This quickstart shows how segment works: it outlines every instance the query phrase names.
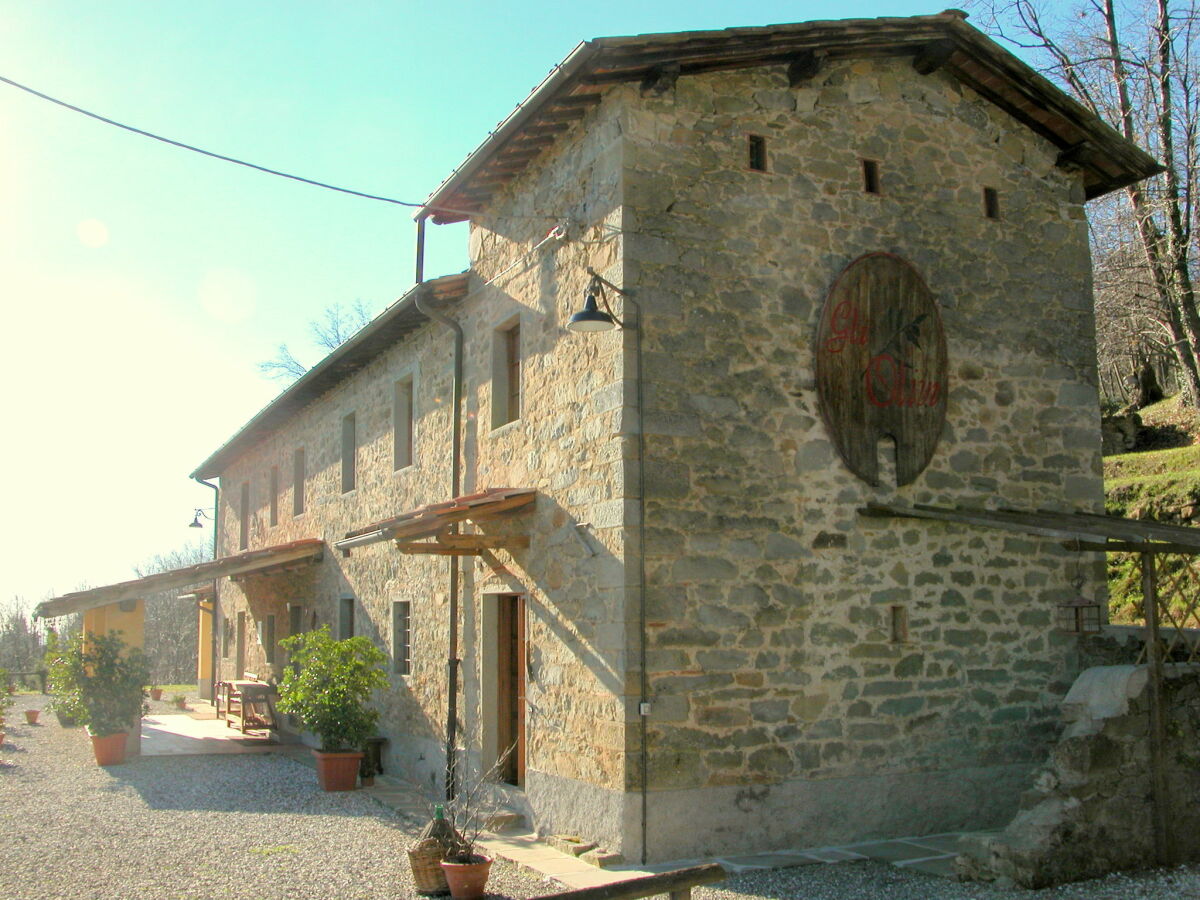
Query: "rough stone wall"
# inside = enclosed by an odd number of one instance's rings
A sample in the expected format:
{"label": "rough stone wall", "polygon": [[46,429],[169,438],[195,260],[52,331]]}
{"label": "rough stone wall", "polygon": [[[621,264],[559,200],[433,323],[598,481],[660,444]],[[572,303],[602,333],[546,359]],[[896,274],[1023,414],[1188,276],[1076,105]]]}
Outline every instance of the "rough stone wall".
{"label": "rough stone wall", "polygon": [[[628,503],[624,474],[629,417],[622,334],[577,337],[562,327],[582,299],[588,265],[611,271],[620,254],[620,132],[614,112],[606,107],[595,110],[474,223],[471,236],[472,278],[468,297],[445,309],[465,329],[463,493],[503,486],[537,489],[535,508],[482,526],[487,535],[528,535],[530,547],[461,559],[459,744],[470,749],[470,769],[489,765],[495,754],[495,672],[489,668],[488,610],[496,592],[523,593],[527,603],[527,791],[514,795],[543,830],[585,831],[617,847],[622,839],[627,657],[623,527]],[[450,496],[451,332],[436,323],[420,329],[300,414],[222,473],[221,555],[237,552],[239,484],[252,482],[251,549],[310,536],[333,542],[352,529]],[[279,638],[287,635],[286,601],[306,602],[304,627],[328,623],[336,634],[339,597],[357,597],[356,630],[390,648],[390,603],[404,598],[412,601],[412,675],[391,677],[380,728],[391,739],[389,772],[439,780],[446,714],[447,560],[400,554],[386,543],[355,549],[348,559],[331,549],[320,565],[296,574],[222,583],[221,604],[227,617],[246,610],[253,621],[274,612]],[[521,416],[515,421],[492,429],[495,331],[515,321],[521,326]],[[395,473],[392,466],[392,384],[413,372],[417,412],[415,465]],[[358,488],[347,495],[340,492],[341,419],[355,411],[360,438]],[[306,448],[309,470],[306,513],[292,518],[291,459],[297,446]],[[280,470],[280,525],[269,528],[266,487],[271,465]],[[277,675],[251,639],[245,668]],[[557,222],[570,223],[564,238],[541,243]],[[232,648],[219,677],[233,677]]]}
{"label": "rough stone wall", "polygon": [[[625,282],[643,302],[647,381],[650,747],[652,857],[674,857],[747,846],[790,846],[999,823],[1013,810],[1020,780],[1056,733],[1055,707],[1075,674],[1067,642],[1053,632],[1055,604],[1068,598],[1077,563],[1051,541],[934,522],[864,520],[856,511],[870,501],[1103,509],[1088,254],[1080,179],[1055,167],[1055,149],[943,74],[920,77],[904,60],[837,62],[800,89],[788,89],[785,67],[684,77],[660,99],[626,88]],[[812,346],[821,305],[839,271],[864,252],[897,253],[919,268],[940,305],[950,352],[948,419],[932,464],[912,485],[874,488],[850,475],[829,440],[817,403]],[[749,134],[766,136],[767,173],[748,169]],[[880,162],[881,194],[863,192],[862,158]],[[1103,591],[1098,560],[1083,559],[1084,592]],[[908,639],[890,639],[892,606],[908,615]],[[983,187],[999,191],[1001,218],[983,217]],[[682,818],[713,823],[707,830],[669,828]]]}
{"label": "rough stone wall", "polygon": [[[235,624],[238,611],[247,613],[246,669],[265,677],[282,678],[283,653],[270,666],[255,636],[257,622],[273,613],[278,640],[288,636],[288,602],[303,604],[302,629],[326,625],[337,635],[340,599],[355,597],[355,633],[366,635],[391,654],[391,602],[411,601],[411,645],[429,650],[413,653],[411,675],[391,674],[391,687],[379,697],[392,762],[414,761],[431,771],[440,769],[439,749],[445,722],[445,654],[447,603],[444,567],[434,558],[401,555],[385,544],[360,548],[346,559],[330,545],[351,530],[424,504],[446,499],[449,492],[448,411],[451,382],[450,346],[428,326],[390,348],[352,379],[310,404],[278,431],[237,459],[221,477],[220,555],[237,554],[240,528],[240,485],[250,481],[251,512],[250,550],[304,538],[322,538],[328,543],[323,562],[288,573],[253,577],[237,583],[224,578],[219,586],[222,617]],[[398,470],[393,469],[393,382],[410,375],[415,379],[414,465]],[[359,447],[356,490],[341,492],[341,428],[343,415],[355,413]],[[306,456],[305,510],[293,517],[292,453],[302,447]],[[269,525],[270,467],[279,468],[278,525]],[[235,648],[231,640],[227,657],[218,654],[218,679],[235,677]]]}
{"label": "rough stone wall", "polygon": [[[1120,702],[1095,721],[1082,710],[1063,707],[1069,728],[1022,797],[1021,811],[999,836],[978,839],[958,861],[961,875],[975,880],[995,880],[1035,889],[1104,875],[1114,871],[1143,867],[1155,861],[1150,744],[1150,690],[1145,667],[1107,667],[1109,672],[1135,684],[1130,696],[1101,697],[1111,705],[1114,698]],[[1200,787],[1200,668],[1194,666],[1170,665],[1164,686],[1166,779],[1169,808],[1166,814],[1168,861],[1178,863],[1200,860],[1200,815],[1194,802]],[[1108,674],[1095,669],[1085,672],[1080,681],[1094,674]]]}
{"label": "rough stone wall", "polygon": [[[511,798],[529,812],[532,824],[543,832],[586,833],[618,849],[622,838],[627,671],[625,521],[630,501],[625,472],[630,415],[622,332],[580,336],[564,330],[565,321],[581,306],[589,266],[608,271],[620,260],[620,208],[622,140],[616,112],[604,103],[504,190],[472,224],[470,246],[475,288],[458,315],[467,333],[465,490],[502,485],[536,488],[539,496],[529,550],[483,557],[468,567],[464,588],[464,675],[468,732],[484,734],[484,762],[488,757],[486,736],[492,678],[487,665],[485,615],[491,592],[512,589],[526,595],[528,645],[525,793]],[[521,328],[522,412],[520,420],[492,429],[494,331],[515,318]],[[534,249],[555,225],[565,225],[563,236]]]}

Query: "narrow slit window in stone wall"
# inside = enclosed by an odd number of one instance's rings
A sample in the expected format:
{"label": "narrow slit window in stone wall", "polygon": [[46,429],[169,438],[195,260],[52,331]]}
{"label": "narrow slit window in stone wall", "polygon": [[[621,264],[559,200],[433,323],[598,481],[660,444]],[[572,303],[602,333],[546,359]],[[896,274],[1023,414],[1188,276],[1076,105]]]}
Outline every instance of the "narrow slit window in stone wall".
{"label": "narrow slit window in stone wall", "polygon": [[411,606],[410,601],[394,601],[392,610],[393,652],[393,671],[398,674],[410,674]]}
{"label": "narrow slit window in stone wall", "polygon": [[357,443],[355,413],[350,413],[342,418],[341,449],[341,493],[346,493],[355,489],[356,483],[356,459]]}
{"label": "narrow slit window in stone wall", "polygon": [[520,327],[518,321],[514,321],[494,332],[493,346],[492,427],[497,428],[521,417],[521,392]]}
{"label": "narrow slit window in stone wall", "polygon": [[293,516],[300,516],[305,511],[305,495],[306,461],[304,448],[298,448],[294,451],[293,462]]}
{"label": "narrow slit window in stone wall", "polygon": [[875,194],[881,194],[881,187],[880,164],[877,160],[861,159],[862,170],[863,188],[866,193]]}
{"label": "narrow slit window in stone wall", "polygon": [[250,485],[247,480],[241,483],[240,495],[239,550],[248,550],[250,527]]}
{"label": "narrow slit window in stone wall", "polygon": [[903,643],[908,641],[908,622],[907,611],[904,606],[890,606],[890,639],[892,643]]}
{"label": "narrow slit window in stone wall", "polygon": [[398,470],[413,465],[414,416],[413,411],[413,380],[411,376],[394,382],[394,468]]}
{"label": "narrow slit window in stone wall", "polygon": [[346,639],[354,636],[355,601],[353,597],[347,596],[341,598],[339,609],[339,618],[338,635],[339,639]]}
{"label": "narrow slit window in stone wall", "polygon": [[1000,219],[1000,214],[999,197],[997,189],[987,187],[983,187],[983,204],[985,217],[991,219]]}
{"label": "narrow slit window in stone wall", "polygon": [[270,470],[268,491],[269,495],[269,523],[272,527],[278,525],[278,519],[279,505],[278,501],[279,487],[279,471],[278,466],[272,466]]}
{"label": "narrow slit window in stone wall", "polygon": [[764,136],[752,134],[748,136],[748,153],[749,157],[748,162],[749,168],[754,171],[767,172],[767,163],[766,140]]}

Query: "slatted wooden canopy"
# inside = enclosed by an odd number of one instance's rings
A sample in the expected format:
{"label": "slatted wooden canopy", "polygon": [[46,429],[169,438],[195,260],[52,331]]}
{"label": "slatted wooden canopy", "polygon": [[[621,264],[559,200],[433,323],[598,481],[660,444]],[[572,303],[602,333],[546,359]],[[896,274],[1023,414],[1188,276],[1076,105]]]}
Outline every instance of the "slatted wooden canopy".
{"label": "slatted wooden canopy", "polygon": [[1200,554],[1200,529],[1098,514],[1044,510],[1026,511],[981,508],[964,506],[948,507],[920,504],[909,506],[882,504],[872,504],[859,510],[860,515],[877,518],[905,517],[937,520],[1060,539],[1071,549],[1093,551]]}
{"label": "slatted wooden canopy", "polygon": [[133,600],[164,591],[191,586],[220,577],[238,578],[254,575],[269,575],[318,562],[322,559],[325,545],[321,539],[302,539],[293,542],[245,552],[236,555],[150,575],[142,578],[82,591],[65,594],[39,604],[34,611],[34,618],[53,618],[128,600]]}
{"label": "slatted wooden canopy", "polygon": [[476,493],[424,506],[352,531],[333,545],[348,556],[352,548],[391,540],[402,553],[445,555],[477,555],[490,549],[515,549],[527,547],[529,543],[528,535],[496,536],[456,533],[455,526],[467,520],[477,523],[490,520],[528,506],[536,501],[536,490],[521,488],[490,488]]}
{"label": "slatted wooden canopy", "polygon": [[1051,142],[1060,151],[1059,164],[1082,168],[1087,198],[1091,199],[1162,171],[1157,162],[1010,53],[964,21],[967,14],[955,9],[929,16],[828,21],[717,30],[600,38],[580,43],[428,198],[418,215],[440,223],[463,221],[481,212],[495,193],[517,176],[602,99],[606,88],[617,83],[639,83],[645,92],[662,93],[679,77],[718,70],[775,65],[787,66],[791,85],[800,87],[831,61],[871,57],[909,57],[921,75],[943,70]]}

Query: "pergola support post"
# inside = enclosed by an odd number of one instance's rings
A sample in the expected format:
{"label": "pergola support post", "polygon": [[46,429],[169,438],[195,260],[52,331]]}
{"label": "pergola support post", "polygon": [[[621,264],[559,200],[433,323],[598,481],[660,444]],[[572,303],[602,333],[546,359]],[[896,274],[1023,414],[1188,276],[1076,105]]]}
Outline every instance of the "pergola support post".
{"label": "pergola support post", "polygon": [[1145,623],[1146,658],[1149,670],[1150,694],[1150,725],[1149,742],[1152,791],[1152,824],[1156,861],[1161,865],[1169,864],[1171,856],[1167,823],[1169,799],[1165,766],[1165,719],[1163,693],[1163,651],[1159,628],[1158,589],[1155,555],[1145,551],[1140,555],[1142,574],[1142,587]]}

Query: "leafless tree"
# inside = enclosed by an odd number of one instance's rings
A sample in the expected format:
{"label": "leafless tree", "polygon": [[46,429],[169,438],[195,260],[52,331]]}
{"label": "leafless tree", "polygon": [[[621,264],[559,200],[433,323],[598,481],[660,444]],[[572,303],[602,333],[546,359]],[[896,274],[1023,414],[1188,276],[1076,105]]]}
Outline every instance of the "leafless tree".
{"label": "leafless tree", "polygon": [[22,598],[13,597],[0,607],[0,668],[7,669],[10,673],[21,672],[28,673],[38,671],[42,666],[42,657],[44,649],[44,637],[41,627],[30,618],[30,611]]}
{"label": "leafless tree", "polygon": [[[373,315],[367,305],[360,299],[349,305],[334,304],[323,311],[322,318],[309,323],[310,334],[315,348],[324,351],[322,357],[335,349],[351,337],[372,319]],[[305,374],[309,367],[296,358],[286,343],[279,345],[276,356],[259,364],[260,373],[270,378],[289,382],[293,382]]]}
{"label": "leafless tree", "polygon": [[1195,0],[1135,0],[1119,7],[1114,0],[1078,0],[1054,5],[1043,0],[979,0],[974,7],[983,11],[985,29],[1023,49],[1043,72],[1060,83],[1080,102],[1115,127],[1122,135],[1156,155],[1166,170],[1161,176],[1130,186],[1092,212],[1093,253],[1098,265],[1098,293],[1107,307],[1099,322],[1102,331],[1119,322],[1118,333],[1102,335],[1111,352],[1122,346],[1126,355],[1117,369],[1147,372],[1146,363],[1169,355],[1177,367],[1179,383],[1191,404],[1200,406],[1200,321],[1193,279],[1194,237],[1200,98],[1196,75],[1200,58],[1195,43],[1198,22]]}
{"label": "leafless tree", "polygon": [[[195,680],[197,669],[198,615],[196,600],[183,597],[191,592],[192,588],[180,588],[149,595],[145,598],[145,624],[144,647],[151,666],[151,674],[156,683],[163,684],[186,683]],[[133,567],[138,578],[153,574],[193,565],[210,560],[212,556],[210,544],[198,542],[169,552],[156,555],[141,565]]]}

